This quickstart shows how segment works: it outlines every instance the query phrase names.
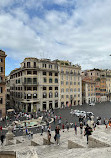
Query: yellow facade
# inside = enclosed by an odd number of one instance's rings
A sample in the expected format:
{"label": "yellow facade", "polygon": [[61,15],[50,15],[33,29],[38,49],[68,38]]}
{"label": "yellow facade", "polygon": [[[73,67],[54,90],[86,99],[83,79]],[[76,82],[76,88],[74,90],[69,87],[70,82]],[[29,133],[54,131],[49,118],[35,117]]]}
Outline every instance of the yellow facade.
{"label": "yellow facade", "polygon": [[81,82],[81,67],[77,65],[71,65],[71,63],[67,61],[59,61],[60,70],[59,68],[60,76],[60,100],[61,106],[68,106],[81,105],[82,103],[82,91],[81,87],[82,89]]}

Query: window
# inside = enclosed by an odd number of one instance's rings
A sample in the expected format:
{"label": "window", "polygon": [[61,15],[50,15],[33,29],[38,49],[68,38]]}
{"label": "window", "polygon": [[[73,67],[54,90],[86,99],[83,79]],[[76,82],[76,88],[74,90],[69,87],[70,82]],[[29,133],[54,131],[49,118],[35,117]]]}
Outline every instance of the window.
{"label": "window", "polygon": [[47,81],[46,77],[45,79],[44,77],[44,83],[48,82]]}
{"label": "window", "polygon": [[27,62],[27,68],[30,68],[30,62]]}
{"label": "window", "polygon": [[68,80],[68,75],[66,75],[66,80]]}
{"label": "window", "polygon": [[70,92],[73,92],[73,89],[71,87]]}
{"label": "window", "polygon": [[52,83],[52,78],[49,78],[49,83]]}
{"label": "window", "polygon": [[80,85],[80,82],[78,82],[78,85]]}
{"label": "window", "polygon": [[58,83],[58,79],[56,77],[55,79],[55,83]]}
{"label": "window", "polygon": [[0,93],[3,93],[3,89],[4,88],[0,87]]}
{"label": "window", "polygon": [[27,87],[27,91],[31,91],[33,89],[31,87]]}
{"label": "window", "polygon": [[0,62],[3,62],[3,59],[0,58]]}
{"label": "window", "polygon": [[61,81],[61,85],[65,84],[64,83],[64,81]]}
{"label": "window", "polygon": [[27,99],[31,99],[32,97],[32,95],[31,94],[27,94]]}
{"label": "window", "polygon": [[33,84],[37,84],[37,78],[33,78]]}
{"label": "window", "polygon": [[63,81],[63,75],[62,73],[61,78]]}
{"label": "window", "polygon": [[69,92],[69,89],[67,87],[66,92]]}
{"label": "window", "polygon": [[47,95],[44,91],[43,96],[43,98],[47,98]]}
{"label": "window", "polygon": [[62,87],[61,92],[61,93],[65,91],[64,90]]}
{"label": "window", "polygon": [[3,104],[3,98],[0,98],[0,104]]}
{"label": "window", "polygon": [[42,67],[43,65],[43,68],[46,68],[46,64],[43,63]]}
{"label": "window", "polygon": [[76,82],[74,82],[74,85],[76,85]]}
{"label": "window", "polygon": [[37,98],[37,94],[35,92],[33,95],[33,98]]}
{"label": "window", "polygon": [[52,65],[49,64],[49,68],[53,69],[52,68]]}
{"label": "window", "polygon": [[46,87],[43,87],[43,90],[46,90]]}
{"label": "window", "polygon": [[66,81],[66,85],[68,85],[68,81]]}
{"label": "window", "polygon": [[49,76],[52,76],[52,72],[49,72]]}
{"label": "window", "polygon": [[70,85],[72,85],[72,82],[70,82]]}
{"label": "window", "polygon": [[0,73],[3,72],[3,67],[0,67]]}
{"label": "window", "polygon": [[32,78],[27,78],[27,82],[28,84],[32,83]]}
{"label": "window", "polygon": [[49,90],[52,90],[52,87],[49,87]]}
{"label": "window", "polygon": [[55,97],[58,97],[58,92],[55,92]]}
{"label": "window", "polygon": [[58,76],[58,73],[55,73],[55,76]]}
{"label": "window", "polygon": [[2,77],[0,75],[0,84],[2,81]]}
{"label": "window", "polygon": [[80,97],[80,94],[78,94],[78,97]]}
{"label": "window", "polygon": [[78,92],[80,92],[80,88],[78,88]]}
{"label": "window", "polygon": [[43,75],[46,75],[46,72],[43,72]]}
{"label": "window", "polygon": [[64,98],[64,95],[61,95],[61,99]]}
{"label": "window", "polygon": [[33,71],[33,75],[37,75],[37,71]]}
{"label": "window", "polygon": [[67,96],[66,94],[66,98],[69,98],[68,94]]}
{"label": "window", "polygon": [[76,94],[74,96],[76,99]]}
{"label": "window", "polygon": [[20,83],[20,79],[18,79],[18,83]]}
{"label": "window", "polygon": [[76,92],[76,88],[75,87],[74,92]]}
{"label": "window", "polygon": [[37,87],[33,87],[33,91],[37,91]]}
{"label": "window", "polygon": [[27,75],[31,75],[33,73],[31,71],[27,71]]}
{"label": "window", "polygon": [[53,96],[52,92],[49,93],[49,98],[52,98]]}
{"label": "window", "polygon": [[36,68],[36,62],[34,62],[34,68]]}
{"label": "window", "polygon": [[55,87],[55,90],[58,90],[58,87]]}

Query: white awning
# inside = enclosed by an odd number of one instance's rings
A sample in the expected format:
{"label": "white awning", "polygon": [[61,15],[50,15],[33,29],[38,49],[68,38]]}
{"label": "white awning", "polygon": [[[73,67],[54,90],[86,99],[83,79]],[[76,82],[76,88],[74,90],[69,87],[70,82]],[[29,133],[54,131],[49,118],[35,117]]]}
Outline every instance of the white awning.
{"label": "white awning", "polygon": [[16,110],[13,109],[8,109],[7,112],[12,112]]}

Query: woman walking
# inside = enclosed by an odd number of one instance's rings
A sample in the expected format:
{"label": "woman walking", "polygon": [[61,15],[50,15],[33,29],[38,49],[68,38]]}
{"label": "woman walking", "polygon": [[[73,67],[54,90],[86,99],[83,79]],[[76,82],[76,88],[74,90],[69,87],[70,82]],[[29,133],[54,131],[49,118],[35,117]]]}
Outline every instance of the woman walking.
{"label": "woman walking", "polygon": [[60,142],[60,129],[58,125],[55,130],[55,134],[57,143],[59,146]]}

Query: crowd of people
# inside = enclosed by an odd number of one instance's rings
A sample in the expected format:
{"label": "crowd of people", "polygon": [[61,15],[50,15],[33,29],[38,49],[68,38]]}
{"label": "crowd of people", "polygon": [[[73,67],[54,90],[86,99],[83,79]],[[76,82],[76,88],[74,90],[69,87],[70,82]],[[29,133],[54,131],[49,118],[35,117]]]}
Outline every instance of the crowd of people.
{"label": "crowd of people", "polygon": [[[83,135],[87,137],[87,142],[88,144],[88,139],[89,135],[91,135],[93,130],[95,130],[96,126],[102,124],[102,120],[101,117],[97,117],[96,123],[95,121],[93,124],[93,128],[92,128],[87,124],[87,120],[91,120],[91,118],[90,117],[86,119],[87,118],[81,117],[78,118],[78,122],[69,122],[66,118],[65,122],[64,119],[60,116],[62,115],[57,116],[54,111],[53,109],[48,110],[40,111],[40,108],[37,112],[30,114],[22,112],[16,113],[15,111],[11,117],[7,115],[2,121],[1,119],[0,127],[0,131],[1,143],[2,145],[5,138],[5,136],[2,132],[3,128],[2,126],[5,121],[5,127],[9,126],[11,124],[13,125],[12,132],[15,133],[13,132],[21,131],[21,127],[19,126],[18,130],[17,130],[15,121],[16,122],[17,120],[18,122],[21,121],[33,119],[36,119],[41,116],[45,123],[45,125],[42,125],[38,127],[36,127],[36,132],[40,132],[40,135],[43,136],[43,133],[46,132],[47,132],[47,138],[50,145],[50,143],[51,139],[54,139],[57,144],[60,145],[60,136],[62,133],[60,132],[65,132],[65,128],[68,133],[71,127],[72,129],[73,127],[75,135],[79,134],[78,133],[78,128],[79,130],[81,135]],[[26,124],[25,127],[23,130],[23,134],[25,134],[28,138],[29,139],[33,138],[33,131],[29,130]],[[104,123],[107,129],[109,123],[110,128],[111,126],[111,118],[109,119],[104,119]],[[50,123],[53,118],[53,131],[55,128],[55,134],[54,138],[51,137],[51,127],[52,123]],[[12,123],[13,121],[15,123],[13,124]]]}

